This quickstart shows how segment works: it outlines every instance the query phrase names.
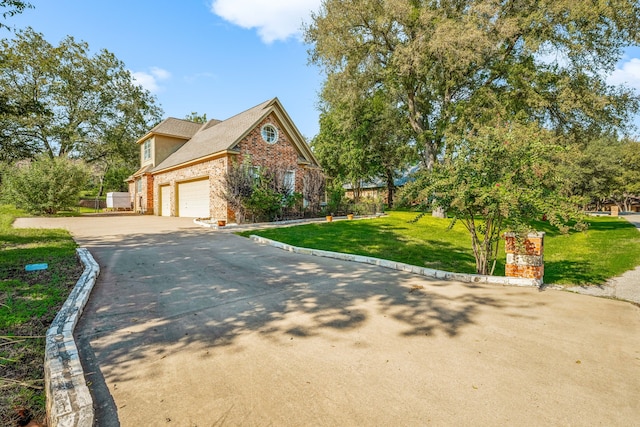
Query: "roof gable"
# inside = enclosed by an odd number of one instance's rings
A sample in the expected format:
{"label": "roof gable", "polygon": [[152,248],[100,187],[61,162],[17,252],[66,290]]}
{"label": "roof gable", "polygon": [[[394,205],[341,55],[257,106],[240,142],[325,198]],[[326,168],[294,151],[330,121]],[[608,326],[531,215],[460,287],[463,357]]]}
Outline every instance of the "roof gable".
{"label": "roof gable", "polygon": [[187,140],[191,138],[203,125],[201,123],[197,123],[187,120],[179,119],[170,117],[164,120],[153,128],[137,142],[141,143],[153,134],[171,136]]}
{"label": "roof gable", "polygon": [[273,112],[284,125],[296,148],[304,159],[312,164],[318,164],[309,147],[281,105],[278,99],[273,98],[223,121],[210,122],[200,127],[186,143],[153,169],[153,172],[176,167],[219,153],[231,150],[267,116]]}

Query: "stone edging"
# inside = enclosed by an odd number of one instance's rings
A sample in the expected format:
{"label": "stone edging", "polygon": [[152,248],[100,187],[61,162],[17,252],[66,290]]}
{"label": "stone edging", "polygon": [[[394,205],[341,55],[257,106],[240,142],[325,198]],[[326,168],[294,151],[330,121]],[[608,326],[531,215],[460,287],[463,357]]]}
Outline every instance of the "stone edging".
{"label": "stone edging", "polygon": [[298,247],[290,245],[255,235],[249,236],[253,241],[266,244],[284,250],[295,253],[304,254],[375,265],[400,271],[404,271],[424,276],[438,279],[455,280],[470,283],[476,283],[497,284],[517,286],[533,286],[538,287],[542,285],[535,279],[482,275],[450,272],[411,265],[372,257],[306,248]]}
{"label": "stone edging", "polygon": [[47,426],[52,427],[63,427],[92,426],[94,421],[94,414],[93,401],[85,380],[73,334],[75,328],[86,304],[101,269],[87,249],[78,247],[77,254],[85,267],[84,271],[48,330],[46,336],[45,363],[45,385],[47,401]]}
{"label": "stone edging", "polygon": [[[272,228],[293,225],[299,225],[313,223],[322,223],[327,222],[325,218],[315,217],[317,218],[309,218],[257,223],[249,223],[239,224],[231,223],[221,227],[202,218],[194,218],[193,222],[198,226],[220,230],[228,230],[241,231],[245,229]],[[377,213],[379,214],[367,215],[361,215],[354,217],[352,221],[357,220],[375,219],[387,215],[383,213]],[[332,221],[337,221],[348,220],[346,216],[334,216]]]}

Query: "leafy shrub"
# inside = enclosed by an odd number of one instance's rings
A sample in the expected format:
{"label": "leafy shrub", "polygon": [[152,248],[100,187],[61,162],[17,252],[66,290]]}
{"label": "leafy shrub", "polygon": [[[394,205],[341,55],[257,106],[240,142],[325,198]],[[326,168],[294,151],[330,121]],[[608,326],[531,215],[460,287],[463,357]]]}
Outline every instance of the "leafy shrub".
{"label": "leafy shrub", "polygon": [[19,208],[24,209],[33,214],[54,214],[61,210],[73,207],[77,204],[80,192],[89,178],[89,172],[83,163],[63,158],[50,158],[42,156],[33,161],[27,162],[22,162],[15,166],[7,168],[3,176],[2,191],[3,199]]}

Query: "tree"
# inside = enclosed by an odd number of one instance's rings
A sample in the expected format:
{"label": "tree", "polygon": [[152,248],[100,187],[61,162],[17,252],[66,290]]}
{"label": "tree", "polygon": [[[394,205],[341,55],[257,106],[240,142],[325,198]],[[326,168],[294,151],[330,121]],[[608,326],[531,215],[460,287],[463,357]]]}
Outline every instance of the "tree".
{"label": "tree", "polygon": [[207,118],[206,113],[200,115],[196,112],[192,112],[186,116],[185,115],[185,119],[196,123],[200,123],[203,124],[207,122]]}
{"label": "tree", "polygon": [[[495,158],[495,166],[490,162],[491,142],[499,141],[503,135],[490,133],[506,124],[526,138],[548,132],[554,137],[542,139],[569,150],[580,141],[625,131],[630,115],[638,110],[638,99],[630,88],[608,86],[605,79],[620,58],[624,46],[638,44],[640,9],[634,0],[595,0],[587,4],[570,0],[444,0],[436,2],[425,0],[324,0],[321,8],[305,31],[306,41],[312,44],[311,61],[321,66],[327,75],[325,84],[336,98],[349,106],[380,89],[389,94],[390,106],[398,109],[413,133],[412,137],[427,171],[436,171],[432,178],[419,180],[425,190],[432,189],[433,194],[419,192],[422,197],[437,201],[437,206],[455,208],[455,215],[497,212],[493,223],[482,241],[493,241],[505,225],[524,223],[530,212],[541,211],[527,208],[504,209],[507,204],[492,200],[496,182],[486,178],[467,183],[465,174],[479,171],[479,165],[499,167],[503,159]],[[531,186],[547,197],[566,202],[566,189],[545,184],[544,178],[533,173]],[[475,242],[477,271],[487,271],[483,250]],[[540,150],[528,147],[521,154],[535,159]],[[510,197],[529,193],[526,188],[519,190],[513,188]],[[477,240],[470,222],[471,241]],[[507,170],[507,163],[498,170]]]}
{"label": "tree", "polygon": [[303,193],[304,199],[306,199],[308,203],[308,210],[314,215],[320,212],[321,202],[325,194],[326,184],[326,178],[322,170],[317,168],[306,168],[303,177]]}
{"label": "tree", "polygon": [[604,202],[611,197],[616,190],[621,186],[620,178],[624,170],[624,166],[621,161],[621,154],[625,143],[614,136],[604,136],[593,140],[586,141],[578,146],[579,149],[574,150],[560,162],[559,167],[563,170],[564,178],[569,185],[569,194],[581,198],[585,209],[587,204],[595,203],[597,209],[599,210]]}
{"label": "tree", "polygon": [[631,210],[631,201],[633,197],[640,197],[640,143],[631,139],[626,139],[622,142],[622,146],[619,154],[620,158],[619,167],[615,172],[619,185],[614,191],[612,195],[622,209],[627,211]]}
{"label": "tree", "polygon": [[3,199],[34,214],[54,214],[61,210],[76,206],[78,201],[80,191],[85,184],[89,176],[88,170],[81,161],[76,161],[63,158],[50,158],[46,156],[40,156],[36,160],[20,164],[6,170],[3,177]]}
{"label": "tree", "polygon": [[334,96],[326,86],[321,95],[325,110],[320,117],[320,131],[312,143],[316,155],[327,173],[342,182],[350,182],[354,191],[354,199],[358,202],[360,186],[362,182],[382,177],[386,181],[387,191],[387,200],[390,206],[393,205],[394,181],[398,172],[406,167],[411,160],[412,148],[407,141],[409,137],[406,128],[398,126],[401,122],[396,109],[391,108],[382,91],[378,91],[360,100],[357,104],[346,105]]}
{"label": "tree", "polygon": [[[5,20],[9,17],[22,13],[26,8],[33,8],[33,6],[28,2],[20,0],[0,0],[0,8],[3,20]],[[4,28],[9,29],[11,28],[0,20],[0,29]]]}
{"label": "tree", "polygon": [[[493,126],[487,124],[461,137],[451,136],[449,141],[453,155],[436,164],[431,172],[425,170],[415,182],[407,184],[402,195],[408,201],[420,200],[428,206],[431,198],[436,198],[441,206],[457,221],[462,222],[469,232],[478,274],[493,274],[502,232],[505,228],[521,233],[530,231],[530,221],[544,217],[564,231],[568,230],[567,223],[580,218],[576,203],[562,195],[566,190],[566,184],[556,167],[557,153],[566,150],[551,132],[540,128],[537,124],[524,121],[504,122],[496,121]],[[573,226],[579,229],[584,225],[579,222]]]}
{"label": "tree", "polygon": [[234,213],[237,224],[244,223],[247,212],[244,201],[250,197],[253,191],[254,179],[251,173],[251,167],[250,163],[245,161],[244,163],[233,162],[229,167],[223,177],[223,184],[218,196],[227,201],[230,208]]}
{"label": "tree", "polygon": [[[581,135],[588,132],[622,127],[638,102],[629,89],[608,87],[603,77],[613,69],[624,45],[637,44],[640,9],[633,0],[596,0],[587,5],[571,0],[465,0],[445,0],[436,2],[424,0],[324,0],[319,12],[312,15],[312,23],[305,30],[306,41],[312,45],[310,60],[322,67],[327,75],[325,87],[348,106],[382,88],[390,95],[390,105],[401,109],[426,168],[430,170],[446,147],[446,136],[454,127],[466,132],[469,118],[493,117],[495,105],[506,106],[513,113],[524,111],[544,125],[560,132]],[[551,60],[555,54],[562,60]]]}
{"label": "tree", "polygon": [[137,163],[138,151],[134,142],[160,119],[161,111],[148,91],[135,84],[130,73],[121,61],[104,49],[91,57],[88,45],[69,36],[56,47],[48,43],[43,36],[29,28],[18,33],[13,40],[2,40],[0,46],[0,87],[4,96],[3,119],[0,123],[4,143],[9,140],[12,148],[25,147],[24,153],[44,153],[50,157],[81,157],[89,163],[102,162],[106,172],[113,163],[123,162],[133,167]]}

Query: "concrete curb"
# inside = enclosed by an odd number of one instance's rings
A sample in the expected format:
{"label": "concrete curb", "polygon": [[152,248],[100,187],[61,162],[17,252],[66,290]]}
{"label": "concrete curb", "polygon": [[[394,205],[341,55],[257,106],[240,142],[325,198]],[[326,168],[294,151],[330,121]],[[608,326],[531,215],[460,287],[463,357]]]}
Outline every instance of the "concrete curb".
{"label": "concrete curb", "polygon": [[45,360],[45,385],[47,401],[47,426],[52,427],[78,427],[92,426],[94,421],[94,414],[93,401],[85,380],[73,333],[76,326],[99,274],[100,268],[88,250],[84,248],[78,248],[77,253],[85,267],[84,271],[47,332],[46,337]]}
{"label": "concrete curb", "polygon": [[[202,227],[226,231],[237,232],[256,229],[274,228],[307,224],[316,223],[323,223],[327,222],[325,218],[308,218],[269,222],[257,223],[245,223],[241,224],[229,223],[221,228],[218,225],[201,218],[194,218],[193,223]],[[350,221],[371,219],[375,219],[387,215],[383,213],[377,213],[379,214],[367,215],[360,215],[355,217]],[[348,220],[347,216],[335,216],[332,221],[346,221]]]}
{"label": "concrete curb", "polygon": [[348,261],[370,264],[392,269],[400,271],[404,271],[424,276],[438,279],[453,280],[470,283],[499,284],[513,286],[529,286],[540,287],[541,283],[534,279],[517,278],[511,277],[481,275],[461,273],[456,273],[421,267],[372,257],[357,255],[299,247],[294,246],[255,235],[249,237],[254,241],[272,246],[287,251],[302,254],[318,256]]}

